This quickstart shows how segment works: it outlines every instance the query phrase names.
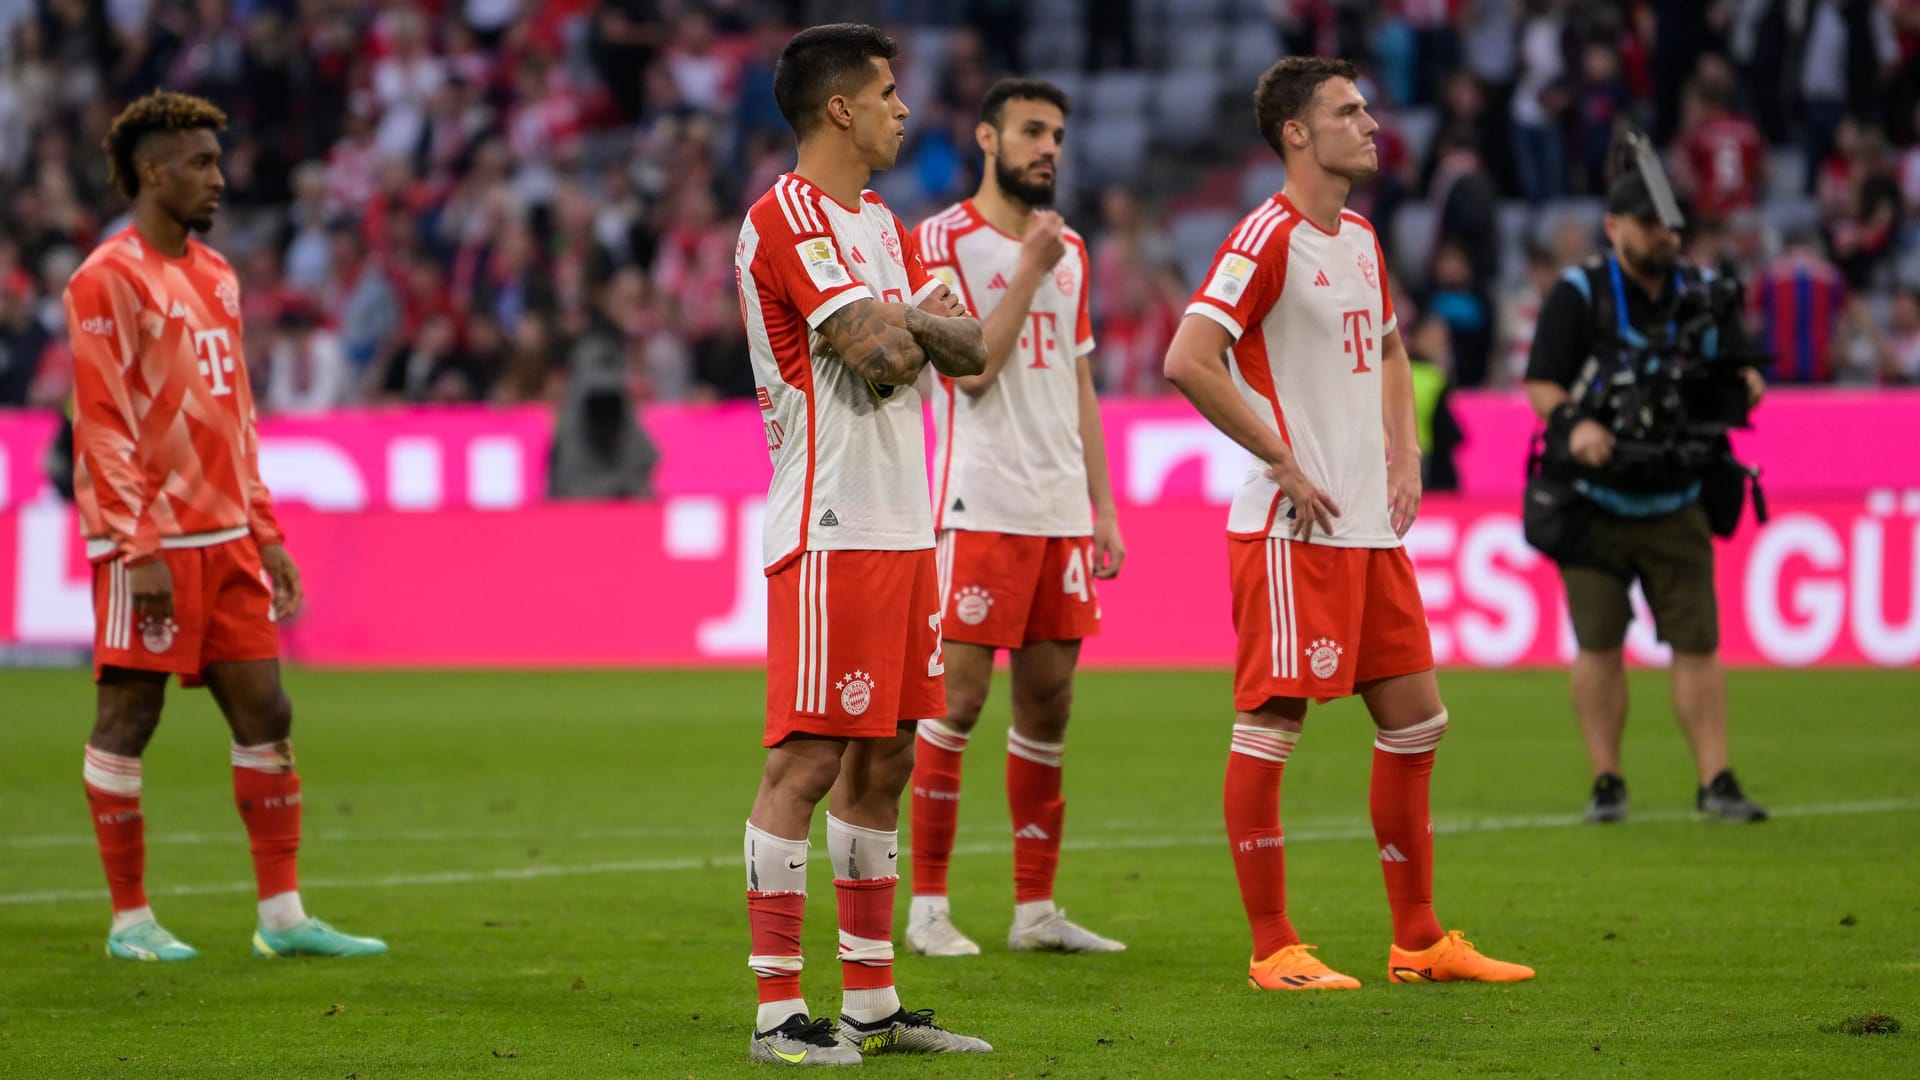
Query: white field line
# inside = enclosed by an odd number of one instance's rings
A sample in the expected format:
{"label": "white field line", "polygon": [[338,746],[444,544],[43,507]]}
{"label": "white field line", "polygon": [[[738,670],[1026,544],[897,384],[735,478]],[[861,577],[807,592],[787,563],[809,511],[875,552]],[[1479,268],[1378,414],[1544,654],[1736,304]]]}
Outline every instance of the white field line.
{"label": "white field line", "polygon": [[[713,856],[403,874],[366,878],[307,878],[302,883],[304,889],[355,889],[464,884],[615,874],[641,874],[738,867],[738,851]],[[1210,846],[1223,843],[1218,827],[1177,832],[1062,841],[1064,849],[1082,851],[1149,849]],[[1465,834],[1576,827],[1584,824],[1576,814],[1470,818],[1434,824],[1435,834]],[[1886,814],[1920,810],[1917,798],[1781,806],[1769,812],[1777,819]],[[109,895],[105,889],[74,889],[0,894],[0,906],[10,906],[105,900]],[[1287,843],[1372,840],[1372,828],[1364,823],[1287,829]],[[251,880],[220,883],[149,888],[149,896],[188,896],[251,892],[256,886]],[[1637,812],[1632,819],[1635,824],[1660,824],[1691,821],[1695,814],[1683,811]],[[1012,849],[1007,841],[955,845],[954,855],[1004,854]],[[340,834],[342,838],[362,842],[378,839],[368,834]],[[564,834],[566,839],[603,836],[601,832]],[[487,834],[449,833],[448,838],[471,838]],[[219,837],[220,842],[237,842],[238,837]],[[619,835],[617,830],[606,830],[604,835]],[[536,834],[514,834],[515,839]]]}

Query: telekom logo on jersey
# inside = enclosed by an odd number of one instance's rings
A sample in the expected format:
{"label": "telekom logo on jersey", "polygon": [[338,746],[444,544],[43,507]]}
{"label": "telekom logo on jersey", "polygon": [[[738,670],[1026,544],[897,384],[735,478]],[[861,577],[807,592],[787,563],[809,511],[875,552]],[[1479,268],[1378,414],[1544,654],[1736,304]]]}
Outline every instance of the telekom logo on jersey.
{"label": "telekom logo on jersey", "polygon": [[1343,351],[1356,357],[1356,365],[1351,373],[1362,374],[1372,371],[1366,363],[1367,353],[1375,347],[1375,339],[1372,334],[1372,316],[1370,311],[1365,309],[1343,311]]}
{"label": "telekom logo on jersey", "polygon": [[234,359],[229,332],[224,328],[194,332],[193,337],[196,353],[199,358],[199,371],[212,383],[212,393],[216,396],[230,395],[234,390],[226,378],[234,371]]}

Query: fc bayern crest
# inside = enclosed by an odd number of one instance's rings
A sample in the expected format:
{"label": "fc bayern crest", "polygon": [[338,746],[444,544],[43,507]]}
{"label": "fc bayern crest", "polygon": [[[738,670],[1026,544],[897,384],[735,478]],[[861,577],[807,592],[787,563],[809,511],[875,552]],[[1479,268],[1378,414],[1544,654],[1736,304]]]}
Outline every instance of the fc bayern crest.
{"label": "fc bayern crest", "polygon": [[856,670],[836,683],[836,689],[841,691],[840,702],[844,711],[850,716],[860,716],[869,708],[872,698],[872,683],[869,674]]}
{"label": "fc bayern crest", "polygon": [[898,265],[904,266],[904,262],[899,239],[892,230],[882,230],[881,236],[884,249],[890,258]]}
{"label": "fc bayern crest", "polygon": [[1327,679],[1334,675],[1338,668],[1345,649],[1329,639],[1321,638],[1315,640],[1307,650],[1310,670],[1316,678]]}
{"label": "fc bayern crest", "polygon": [[238,288],[234,283],[222,281],[216,288],[216,294],[228,316],[235,318],[239,317],[241,311]]}
{"label": "fc bayern crest", "polygon": [[177,625],[171,618],[147,617],[142,620],[141,625],[142,642],[148,652],[162,654],[168,651],[174,642],[178,629]]}
{"label": "fc bayern crest", "polygon": [[958,591],[955,601],[955,611],[960,620],[968,626],[978,626],[986,620],[993,601],[988,590],[975,586],[969,586]]}
{"label": "fc bayern crest", "polygon": [[1372,288],[1377,288],[1379,284],[1378,271],[1376,264],[1371,256],[1363,252],[1357,259],[1358,265],[1368,286]]}
{"label": "fc bayern crest", "polygon": [[1076,296],[1076,277],[1072,268],[1064,258],[1054,269],[1054,277],[1055,283],[1061,293],[1065,296],[1072,297]]}

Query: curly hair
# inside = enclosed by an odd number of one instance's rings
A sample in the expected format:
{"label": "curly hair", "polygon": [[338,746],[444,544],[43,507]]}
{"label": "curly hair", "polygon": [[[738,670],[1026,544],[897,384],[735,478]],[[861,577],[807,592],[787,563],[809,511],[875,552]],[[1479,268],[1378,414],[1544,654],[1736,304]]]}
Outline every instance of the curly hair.
{"label": "curly hair", "polygon": [[217,106],[200,97],[159,89],[129,104],[116,118],[102,144],[108,158],[110,183],[130,200],[138,194],[140,183],[134,160],[136,149],[148,134],[208,129],[217,133],[226,131],[227,117]]}

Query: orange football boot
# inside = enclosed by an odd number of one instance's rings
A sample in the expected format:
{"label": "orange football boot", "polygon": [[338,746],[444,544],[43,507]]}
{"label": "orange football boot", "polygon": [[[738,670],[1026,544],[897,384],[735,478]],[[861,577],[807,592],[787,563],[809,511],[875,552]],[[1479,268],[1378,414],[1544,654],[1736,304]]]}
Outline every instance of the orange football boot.
{"label": "orange football boot", "polygon": [[1282,948],[1264,959],[1253,960],[1250,964],[1248,980],[1250,986],[1257,989],[1288,991],[1295,990],[1354,990],[1362,988],[1357,979],[1333,971],[1309,953],[1317,947],[1299,943]]}
{"label": "orange football boot", "polygon": [[1457,981],[1470,981],[1495,983],[1524,981],[1534,978],[1535,971],[1527,966],[1497,960],[1483,955],[1469,942],[1465,940],[1463,931],[1454,930],[1429,948],[1417,951],[1403,950],[1397,946],[1390,946],[1389,977],[1392,983],[1431,983]]}

